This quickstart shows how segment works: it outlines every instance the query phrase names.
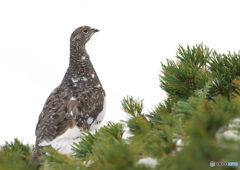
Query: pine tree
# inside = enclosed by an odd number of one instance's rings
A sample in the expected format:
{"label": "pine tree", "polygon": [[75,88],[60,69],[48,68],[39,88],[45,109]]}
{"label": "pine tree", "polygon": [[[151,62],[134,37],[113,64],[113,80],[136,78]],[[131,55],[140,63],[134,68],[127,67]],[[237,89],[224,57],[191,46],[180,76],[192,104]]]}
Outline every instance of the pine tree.
{"label": "pine tree", "polygon": [[[118,123],[108,122],[108,125],[102,127],[93,134],[86,132],[79,143],[75,143],[73,147],[73,156],[62,155],[50,147],[44,149],[48,154],[41,158],[45,161],[46,166],[52,169],[134,169],[205,169],[210,169],[210,162],[238,162],[240,159],[239,149],[240,151],[240,125],[233,126],[236,119],[240,117],[240,82],[239,78],[240,74],[240,53],[235,53],[221,54],[201,44],[192,47],[188,46],[186,49],[181,46],[177,49],[176,60],[167,60],[167,64],[162,64],[162,73],[160,76],[160,86],[168,95],[167,99],[161,102],[153,109],[147,113],[143,113],[144,100],[130,96],[124,97],[121,102],[123,110],[129,114],[129,118],[125,121]],[[147,158],[156,160],[157,164],[150,166],[146,164],[141,164],[141,160]],[[0,161],[4,160],[7,152],[3,148],[11,148],[7,142],[2,148],[5,151],[1,153]],[[235,133],[236,139],[223,135],[230,131]],[[237,167],[231,167],[223,166],[218,169],[232,169]],[[25,151],[25,146],[21,146],[21,156]],[[130,133],[129,137],[125,139],[123,133]],[[16,156],[14,161],[21,160],[22,157]],[[7,166],[10,162],[5,161],[3,166]],[[26,158],[25,165],[28,160]]]}

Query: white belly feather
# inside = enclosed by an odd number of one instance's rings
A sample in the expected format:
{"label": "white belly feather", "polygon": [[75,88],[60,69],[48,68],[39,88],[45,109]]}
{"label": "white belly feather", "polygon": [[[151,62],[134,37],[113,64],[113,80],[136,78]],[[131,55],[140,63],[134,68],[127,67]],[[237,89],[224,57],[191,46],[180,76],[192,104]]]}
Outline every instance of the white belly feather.
{"label": "white belly feather", "polygon": [[[63,154],[71,154],[72,152],[72,148],[73,142],[77,143],[82,139],[78,138],[84,134],[84,132],[80,130],[76,125],[75,127],[71,128],[68,129],[65,133],[60,136],[59,136],[50,142],[48,142],[44,141],[39,144],[39,146],[48,146],[50,145],[56,150]],[[88,119],[87,123],[90,124],[91,124],[89,131],[93,134],[94,134],[96,129],[99,127],[103,120],[105,116],[106,110],[106,96],[104,99],[103,110],[99,114],[94,122],[91,121],[91,118]]]}

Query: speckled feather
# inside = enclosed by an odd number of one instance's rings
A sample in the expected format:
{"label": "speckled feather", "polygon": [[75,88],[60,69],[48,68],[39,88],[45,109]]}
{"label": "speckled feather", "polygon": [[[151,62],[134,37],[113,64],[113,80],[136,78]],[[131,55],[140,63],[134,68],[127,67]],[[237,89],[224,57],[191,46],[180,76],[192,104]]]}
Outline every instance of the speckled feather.
{"label": "speckled feather", "polygon": [[[98,115],[104,111],[105,113],[105,92],[95,71],[90,60],[89,56],[86,51],[85,45],[94,33],[98,31],[87,26],[77,28],[72,34],[70,41],[70,63],[66,73],[61,83],[49,96],[39,117],[36,129],[36,148],[33,155],[33,160],[39,163],[39,156],[43,154],[39,150],[44,146],[49,145],[61,136],[62,139],[68,130],[74,129],[74,133],[71,137],[75,138],[79,137],[81,133],[88,129],[94,131],[98,124],[100,124],[103,118],[103,117]],[[101,117],[99,120],[98,116]]]}

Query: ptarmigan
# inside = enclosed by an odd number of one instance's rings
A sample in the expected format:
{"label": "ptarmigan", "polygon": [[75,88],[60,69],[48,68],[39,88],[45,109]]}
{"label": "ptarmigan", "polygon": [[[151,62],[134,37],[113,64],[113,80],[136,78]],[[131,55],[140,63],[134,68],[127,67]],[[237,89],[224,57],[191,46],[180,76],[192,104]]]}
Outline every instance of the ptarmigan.
{"label": "ptarmigan", "polygon": [[97,129],[104,117],[106,109],[106,103],[105,92],[102,86],[95,70],[86,51],[85,46],[94,33],[100,31],[85,25],[76,29],[72,34],[70,40],[70,63],[66,73],[60,85],[51,93],[46,102],[40,115],[36,128],[36,143],[34,153],[32,159],[38,163],[40,163],[39,158],[43,153],[39,150],[46,146],[52,145],[51,146],[61,153],[67,154],[71,153],[71,146],[75,141],[79,141],[79,136],[81,136],[85,130],[89,130],[93,132]]}

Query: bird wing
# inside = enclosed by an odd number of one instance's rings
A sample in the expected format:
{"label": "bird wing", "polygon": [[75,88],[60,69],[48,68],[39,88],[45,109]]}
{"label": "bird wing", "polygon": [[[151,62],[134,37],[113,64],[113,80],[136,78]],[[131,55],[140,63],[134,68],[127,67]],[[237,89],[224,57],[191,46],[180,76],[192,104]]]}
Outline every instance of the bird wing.
{"label": "bird wing", "polygon": [[66,92],[62,87],[57,87],[49,96],[39,117],[35,133],[37,137],[37,143],[44,141],[49,142],[53,140],[57,137],[65,133],[68,129],[76,126],[83,131],[90,128],[91,124],[87,123],[89,117],[94,121],[103,109],[104,94],[103,96],[98,93],[98,89],[83,92],[75,96],[72,95],[77,93],[72,93]]}

